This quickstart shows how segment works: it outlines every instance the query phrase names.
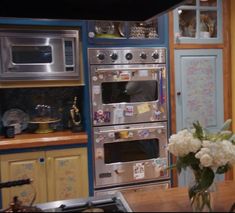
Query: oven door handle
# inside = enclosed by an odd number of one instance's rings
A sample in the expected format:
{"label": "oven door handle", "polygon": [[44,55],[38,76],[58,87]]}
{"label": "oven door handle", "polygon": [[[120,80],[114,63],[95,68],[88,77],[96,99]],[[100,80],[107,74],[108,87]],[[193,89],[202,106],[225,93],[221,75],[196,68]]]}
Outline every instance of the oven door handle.
{"label": "oven door handle", "polygon": [[162,129],[166,127],[164,126],[158,126],[156,127],[152,127],[138,128],[123,129],[111,130],[99,130],[98,134],[99,133],[105,133],[114,132],[129,131],[138,130],[142,130],[157,129]]}
{"label": "oven door handle", "polygon": [[163,67],[133,67],[131,68],[104,68],[100,69],[102,68],[97,68],[95,72],[98,73],[104,73],[116,71],[123,70],[123,71],[134,70],[134,71],[139,70],[155,70],[157,72],[158,70],[162,71],[161,70],[165,68]]}

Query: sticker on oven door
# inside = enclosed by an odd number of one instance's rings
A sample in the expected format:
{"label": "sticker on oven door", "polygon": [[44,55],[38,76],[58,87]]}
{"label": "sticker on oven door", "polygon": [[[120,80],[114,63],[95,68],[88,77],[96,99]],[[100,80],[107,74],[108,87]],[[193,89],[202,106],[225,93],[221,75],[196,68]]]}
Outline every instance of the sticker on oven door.
{"label": "sticker on oven door", "polygon": [[93,76],[92,79],[93,81],[97,81],[99,79],[95,76]]}
{"label": "sticker on oven door", "polygon": [[145,168],[143,164],[141,163],[136,163],[133,167],[133,176],[135,180],[141,179],[145,178]]}
{"label": "sticker on oven door", "polygon": [[100,94],[100,86],[99,85],[95,85],[94,87],[93,85],[93,94],[97,94],[96,95]]}
{"label": "sticker on oven door", "polygon": [[126,106],[126,107],[124,111],[124,115],[130,117],[132,117],[134,114],[134,107],[132,106]]}
{"label": "sticker on oven door", "polygon": [[137,110],[139,114],[145,113],[150,111],[150,108],[148,104],[146,103],[142,104],[141,104],[137,106]]}
{"label": "sticker on oven door", "polygon": [[167,168],[167,158],[158,158],[156,159],[155,160],[155,164],[159,167],[164,170]]}
{"label": "sticker on oven door", "polygon": [[111,119],[111,113],[108,111],[98,110],[98,111],[94,113],[94,120],[98,123],[102,123],[106,122],[104,123],[109,123]]}
{"label": "sticker on oven door", "polygon": [[148,70],[139,70],[139,77],[147,77],[148,75]]}
{"label": "sticker on oven door", "polygon": [[130,73],[128,72],[122,72],[121,74],[120,72],[119,79],[122,80],[130,80]]}
{"label": "sticker on oven door", "polygon": [[149,136],[150,133],[148,129],[143,129],[145,130],[139,130],[138,133],[139,137],[145,137],[145,138]]}

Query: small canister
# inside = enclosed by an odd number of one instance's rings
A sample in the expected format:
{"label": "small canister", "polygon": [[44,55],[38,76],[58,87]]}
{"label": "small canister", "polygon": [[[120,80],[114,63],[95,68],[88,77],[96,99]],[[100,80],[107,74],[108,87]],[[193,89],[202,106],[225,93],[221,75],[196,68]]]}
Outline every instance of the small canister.
{"label": "small canister", "polygon": [[15,136],[15,126],[14,125],[11,125],[4,127],[4,134],[6,138],[14,138]]}

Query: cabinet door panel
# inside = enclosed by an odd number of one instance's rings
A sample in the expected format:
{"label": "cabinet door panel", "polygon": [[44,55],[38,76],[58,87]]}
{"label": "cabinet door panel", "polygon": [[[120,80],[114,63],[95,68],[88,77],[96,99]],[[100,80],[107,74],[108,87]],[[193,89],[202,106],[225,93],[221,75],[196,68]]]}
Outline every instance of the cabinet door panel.
{"label": "cabinet door panel", "polygon": [[[175,74],[176,108],[176,130],[179,131],[185,128],[192,127],[192,122],[198,121],[210,131],[218,131],[223,124],[224,120],[223,89],[223,73],[222,54],[222,50],[216,49],[212,49],[206,50],[202,49],[192,50],[175,50],[175,61],[178,61],[175,65]],[[179,185],[183,185],[187,184],[191,178],[190,172],[182,171],[179,180]],[[216,177],[217,180],[223,179],[223,175]]]}
{"label": "cabinet door panel", "polygon": [[177,64],[176,65],[176,92],[180,92],[181,95],[176,96],[176,121],[177,131],[190,126],[193,122],[198,120],[201,123],[207,128],[212,131],[219,130],[224,121],[223,92],[223,81],[222,58],[222,50],[210,49],[212,50],[176,50],[175,52]]}
{"label": "cabinet door panel", "polygon": [[76,149],[62,150],[50,151],[46,152],[47,162],[48,187],[48,201],[67,199],[80,198],[88,196],[88,182],[87,161],[87,157],[86,148],[80,148]]}
{"label": "cabinet door panel", "polygon": [[40,163],[39,159],[44,159],[44,152],[38,152],[34,153],[27,153],[13,154],[5,155],[1,156],[1,181],[3,182],[17,180],[30,178],[34,181],[30,185],[26,185],[8,188],[2,190],[2,194],[3,208],[6,208],[12,200],[14,196],[18,196],[19,200],[20,200],[26,205],[30,205],[36,191],[36,198],[35,203],[46,202],[47,200],[46,189],[44,184],[46,180],[45,171],[45,166],[43,160]]}

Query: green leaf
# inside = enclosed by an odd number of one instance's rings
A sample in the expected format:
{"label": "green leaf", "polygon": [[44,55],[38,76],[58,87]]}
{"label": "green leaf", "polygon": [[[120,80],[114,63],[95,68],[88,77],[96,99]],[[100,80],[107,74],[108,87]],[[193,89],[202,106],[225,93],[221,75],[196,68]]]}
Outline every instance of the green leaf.
{"label": "green leaf", "polygon": [[199,138],[197,139],[203,140],[204,136],[203,135],[203,129],[198,120],[197,122],[193,123],[193,125],[195,129],[194,137]]}
{"label": "green leaf", "polygon": [[226,130],[225,131],[221,131],[219,134],[218,138],[217,139],[218,141],[225,140],[229,140],[233,135],[232,131]]}
{"label": "green leaf", "polygon": [[203,190],[204,189],[205,189],[209,188],[212,183],[213,183],[215,175],[214,174],[213,170],[211,168],[207,167],[205,167],[202,172],[201,177],[199,184],[199,188]]}
{"label": "green leaf", "polygon": [[229,141],[231,141],[234,145],[235,139],[235,134],[234,134],[230,137]]}
{"label": "green leaf", "polygon": [[217,174],[222,174],[227,172],[230,168],[229,164],[226,164],[226,165],[218,167],[216,171]]}
{"label": "green leaf", "polygon": [[221,131],[228,130],[229,129],[232,122],[232,119],[227,119],[224,123],[221,129]]}

